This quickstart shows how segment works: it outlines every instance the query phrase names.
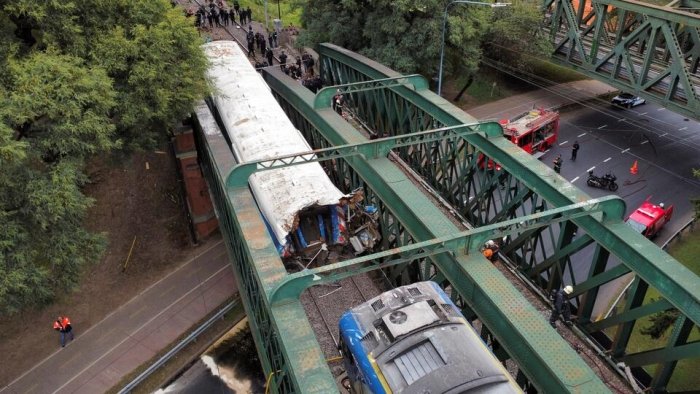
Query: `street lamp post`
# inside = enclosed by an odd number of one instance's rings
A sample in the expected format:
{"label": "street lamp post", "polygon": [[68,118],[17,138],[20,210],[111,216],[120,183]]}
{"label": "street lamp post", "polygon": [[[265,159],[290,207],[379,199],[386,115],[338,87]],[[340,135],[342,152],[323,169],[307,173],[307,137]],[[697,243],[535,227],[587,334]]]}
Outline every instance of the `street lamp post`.
{"label": "street lamp post", "polygon": [[443,70],[444,53],[445,45],[445,36],[447,21],[447,15],[449,7],[453,4],[457,3],[466,4],[481,5],[488,6],[494,8],[499,7],[503,7],[508,5],[511,3],[490,3],[477,1],[467,0],[452,0],[445,5],[443,17],[442,34],[441,42],[440,59],[438,81],[437,93],[440,97],[441,93]]}

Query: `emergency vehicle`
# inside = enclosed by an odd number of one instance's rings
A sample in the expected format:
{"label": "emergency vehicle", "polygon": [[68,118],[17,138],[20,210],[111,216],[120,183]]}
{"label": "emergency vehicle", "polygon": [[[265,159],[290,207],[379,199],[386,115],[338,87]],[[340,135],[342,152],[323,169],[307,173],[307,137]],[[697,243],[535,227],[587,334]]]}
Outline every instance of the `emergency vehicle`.
{"label": "emergency vehicle", "polygon": [[656,205],[651,203],[647,200],[630,215],[626,222],[631,227],[646,237],[651,238],[657,234],[671,218],[673,213],[673,206],[665,208],[663,203]]}
{"label": "emergency vehicle", "polygon": [[[558,112],[542,108],[528,111],[510,120],[503,119],[499,122],[503,128],[504,132],[504,137],[524,150],[537,158],[541,157],[551,146],[555,144],[558,138],[560,117]],[[484,155],[480,154],[478,160],[479,167],[483,169],[486,161]],[[494,168],[493,160],[488,160],[488,169]],[[496,169],[500,171],[500,166],[496,163]]]}

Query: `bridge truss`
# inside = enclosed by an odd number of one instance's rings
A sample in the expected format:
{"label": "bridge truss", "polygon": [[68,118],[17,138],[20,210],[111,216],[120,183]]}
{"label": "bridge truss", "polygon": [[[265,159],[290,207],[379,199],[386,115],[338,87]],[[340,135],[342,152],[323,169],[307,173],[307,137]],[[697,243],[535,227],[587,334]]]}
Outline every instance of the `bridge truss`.
{"label": "bridge truss", "polygon": [[675,0],[667,6],[658,6],[630,0],[545,0],[545,27],[554,46],[554,59],[589,76],[603,81],[624,91],[633,93],[690,117],[700,118],[700,9],[698,0]]}
{"label": "bridge truss", "polygon": [[[623,223],[624,203],[617,198],[594,201],[539,162],[499,136],[503,133],[496,123],[480,123],[428,90],[426,81],[416,76],[403,76],[375,62],[332,45],[321,46],[321,67],[324,79],[333,86],[315,95],[277,70],[268,70],[263,75],[295,126],[301,131],[316,151],[257,163],[236,163],[224,135],[206,104],[196,108],[196,127],[203,170],[207,177],[253,332],[264,369],[277,392],[329,392],[336,386],[299,300],[299,294],[307,287],[369,270],[383,269],[395,286],[421,280],[433,280],[442,284],[467,316],[482,321],[482,337],[493,340],[496,355],[502,360],[513,359],[519,367],[518,380],[544,391],[606,391],[605,385],[500,272],[477,251],[486,239],[508,236],[508,244],[502,250],[521,272],[544,291],[559,287],[562,282],[573,283],[579,326],[591,335],[609,333],[612,340],[604,344],[617,359],[633,367],[660,364],[648,384],[656,388],[666,387],[677,363],[700,356],[700,343],[689,340],[692,328],[700,322],[700,279]],[[383,252],[306,272],[288,275],[271,241],[246,181],[253,172],[319,160],[341,190],[348,192],[362,186],[368,202],[380,208]],[[678,308],[679,314],[666,347],[633,352],[627,347],[635,322],[667,308]],[[593,313],[601,288],[628,273],[636,276],[623,312],[598,320]],[[384,138],[372,141],[329,107],[334,90],[342,89],[357,120]],[[420,186],[406,175],[407,170],[419,174],[436,197],[448,201],[467,223],[466,227],[454,222]],[[476,161],[480,152],[500,163],[504,171],[481,171]],[[654,302],[643,302],[649,285],[659,290],[661,298]],[[578,265],[586,266],[584,275],[574,274]],[[410,169],[397,165],[402,160]]]}

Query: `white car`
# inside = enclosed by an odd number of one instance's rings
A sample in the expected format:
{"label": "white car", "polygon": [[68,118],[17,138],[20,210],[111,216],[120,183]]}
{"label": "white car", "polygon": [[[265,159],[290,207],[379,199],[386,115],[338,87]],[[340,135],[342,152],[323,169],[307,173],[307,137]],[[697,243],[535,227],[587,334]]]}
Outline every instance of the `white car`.
{"label": "white car", "polygon": [[628,108],[631,108],[640,105],[645,104],[646,100],[642,98],[629,93],[622,93],[612,98],[612,104]]}

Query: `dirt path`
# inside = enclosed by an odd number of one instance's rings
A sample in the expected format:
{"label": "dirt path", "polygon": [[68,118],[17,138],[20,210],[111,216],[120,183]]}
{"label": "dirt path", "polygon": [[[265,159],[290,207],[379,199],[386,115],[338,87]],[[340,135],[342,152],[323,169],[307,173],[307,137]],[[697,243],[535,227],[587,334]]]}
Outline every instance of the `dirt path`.
{"label": "dirt path", "polygon": [[[158,150],[117,158],[93,160],[88,166],[88,173],[92,182],[85,189],[85,193],[96,200],[85,225],[91,230],[105,233],[109,243],[101,261],[86,270],[81,284],[75,291],[62,296],[53,304],[41,309],[27,311],[0,322],[0,353],[5,361],[0,369],[0,387],[4,386],[53,352],[59,347],[57,334],[50,327],[56,315],[63,314],[70,316],[77,336],[161,277],[206,247],[206,243],[192,247],[173,157],[167,144],[163,144]],[[126,271],[121,272],[135,236],[136,240]]]}

